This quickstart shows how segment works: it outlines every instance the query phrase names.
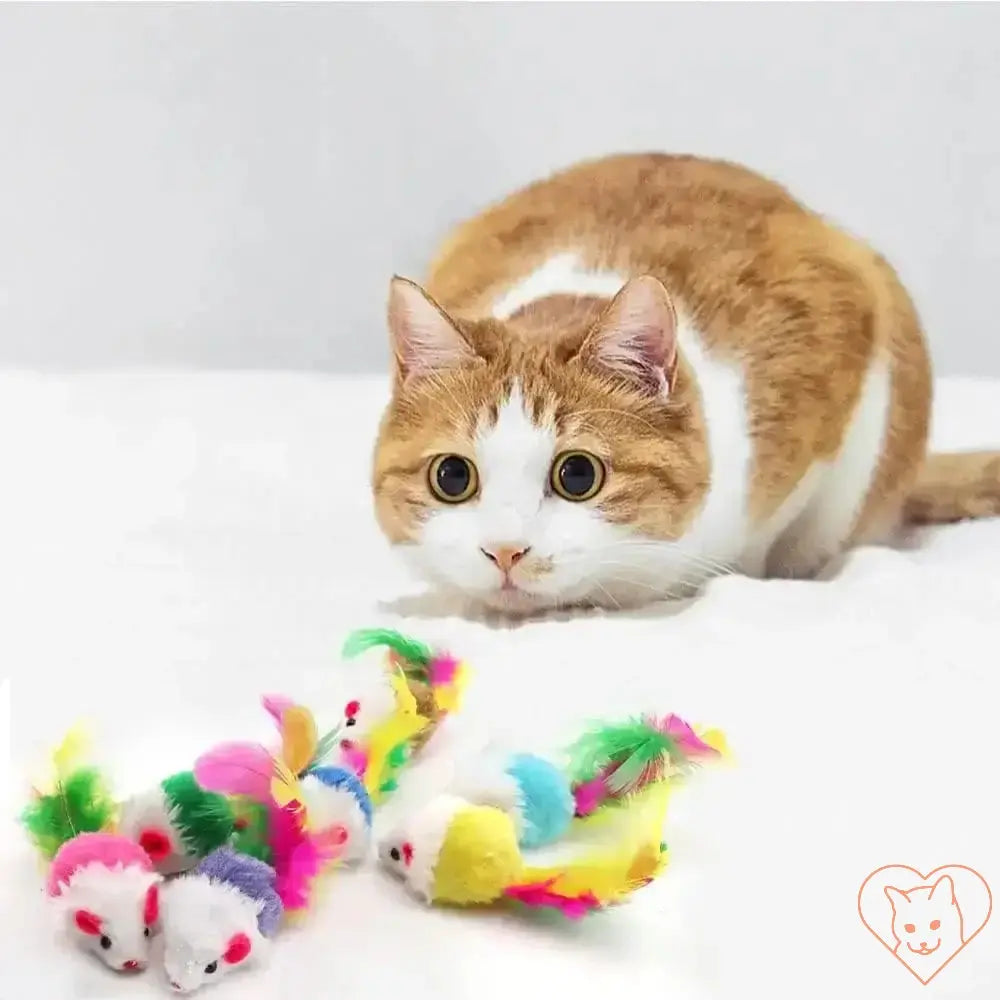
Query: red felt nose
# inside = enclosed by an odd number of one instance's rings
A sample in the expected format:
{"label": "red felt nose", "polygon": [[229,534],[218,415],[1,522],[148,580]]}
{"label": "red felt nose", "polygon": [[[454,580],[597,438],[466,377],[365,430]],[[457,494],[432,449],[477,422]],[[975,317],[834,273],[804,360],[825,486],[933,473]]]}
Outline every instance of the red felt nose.
{"label": "red felt nose", "polygon": [[139,962],[134,960],[129,960],[124,962],[122,966],[123,970],[130,971],[136,971],[141,967]]}

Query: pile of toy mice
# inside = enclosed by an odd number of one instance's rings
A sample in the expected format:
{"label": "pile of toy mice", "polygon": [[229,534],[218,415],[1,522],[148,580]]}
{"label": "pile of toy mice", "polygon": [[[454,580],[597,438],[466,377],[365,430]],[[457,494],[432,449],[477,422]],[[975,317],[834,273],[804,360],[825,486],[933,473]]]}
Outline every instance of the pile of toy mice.
{"label": "pile of toy mice", "polygon": [[[353,633],[344,645],[345,658],[373,649],[385,650],[378,694],[346,704],[329,730],[321,733],[312,710],[286,697],[268,696],[261,700],[277,728],[273,746],[234,741],[217,744],[199,757],[191,769],[170,775],[142,794],[118,802],[99,768],[88,763],[84,735],[74,729],[54,752],[49,788],[34,788],[21,822],[47,864],[46,888],[72,940],[116,972],[139,973],[162,951],[165,980],[175,992],[189,992],[260,961],[285,921],[309,909],[318,881],[364,862],[372,853],[372,826],[377,808],[396,787],[400,770],[424,748],[444,719],[459,710],[469,671],[463,660],[393,631],[372,629]],[[718,730],[701,731],[674,715],[645,715],[587,729],[558,762],[530,753],[486,755],[459,770],[448,789],[423,802],[377,845],[378,861],[428,904],[497,905],[554,910],[573,920],[617,904],[661,874],[668,857],[662,837],[668,791],[697,765],[725,757],[725,739]],[[613,814],[614,835],[549,866],[531,864],[531,854]]]}

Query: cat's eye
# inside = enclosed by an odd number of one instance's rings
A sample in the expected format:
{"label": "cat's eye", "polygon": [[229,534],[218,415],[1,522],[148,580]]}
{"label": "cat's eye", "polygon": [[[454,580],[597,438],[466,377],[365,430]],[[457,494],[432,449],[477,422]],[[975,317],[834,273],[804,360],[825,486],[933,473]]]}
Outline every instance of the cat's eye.
{"label": "cat's eye", "polygon": [[217,969],[217,961],[213,961],[207,965],[204,970],[205,973],[210,975],[215,973]]}
{"label": "cat's eye", "polygon": [[904,930],[908,933],[913,933],[915,930],[915,924],[908,923],[904,925]]}
{"label": "cat's eye", "polygon": [[589,453],[581,451],[572,451],[559,454],[553,464],[550,475],[550,481],[553,491],[564,499],[575,502],[581,502],[593,498],[602,488],[605,478],[605,468],[600,459]]}
{"label": "cat's eye", "polygon": [[438,456],[431,461],[428,478],[429,488],[435,497],[445,503],[455,504],[464,502],[472,498],[478,490],[478,473],[473,463],[462,456],[451,454]]}
{"label": "cat's eye", "polygon": [[940,920],[933,920],[930,924],[930,930],[938,930],[940,927]]}

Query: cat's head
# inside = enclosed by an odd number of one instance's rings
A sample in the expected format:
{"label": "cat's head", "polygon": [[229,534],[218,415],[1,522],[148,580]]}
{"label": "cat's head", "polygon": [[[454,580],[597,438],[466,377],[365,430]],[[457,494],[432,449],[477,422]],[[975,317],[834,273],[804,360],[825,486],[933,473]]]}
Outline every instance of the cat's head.
{"label": "cat's head", "polygon": [[393,397],[381,425],[374,461],[373,485],[377,518],[384,532],[428,581],[496,608],[517,612],[564,605],[640,603],[663,595],[699,570],[675,542],[688,526],[707,489],[708,467],[700,406],[677,350],[677,317],[666,291],[655,278],[631,279],[611,302],[593,299],[529,306],[505,322],[449,316],[423,289],[396,277],[390,286],[389,321],[395,365]]}
{"label": "cat's head", "polygon": [[927,955],[935,953],[943,944],[950,951],[962,941],[962,917],[955,897],[953,880],[947,875],[943,875],[931,886],[919,886],[904,891],[888,885],[884,891],[892,906],[892,933],[902,947],[912,954]]}

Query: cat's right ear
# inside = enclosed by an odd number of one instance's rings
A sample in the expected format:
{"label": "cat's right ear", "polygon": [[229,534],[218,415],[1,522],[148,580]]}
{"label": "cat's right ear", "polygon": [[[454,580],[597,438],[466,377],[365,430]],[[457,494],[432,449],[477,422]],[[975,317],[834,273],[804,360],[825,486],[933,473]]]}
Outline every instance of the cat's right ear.
{"label": "cat's right ear", "polygon": [[417,283],[395,275],[390,282],[388,309],[388,322],[396,373],[400,381],[445,370],[467,366],[481,360],[446,312]]}
{"label": "cat's right ear", "polygon": [[905,892],[894,887],[890,886],[885,886],[884,891],[895,911],[899,905],[909,903],[910,899]]}

